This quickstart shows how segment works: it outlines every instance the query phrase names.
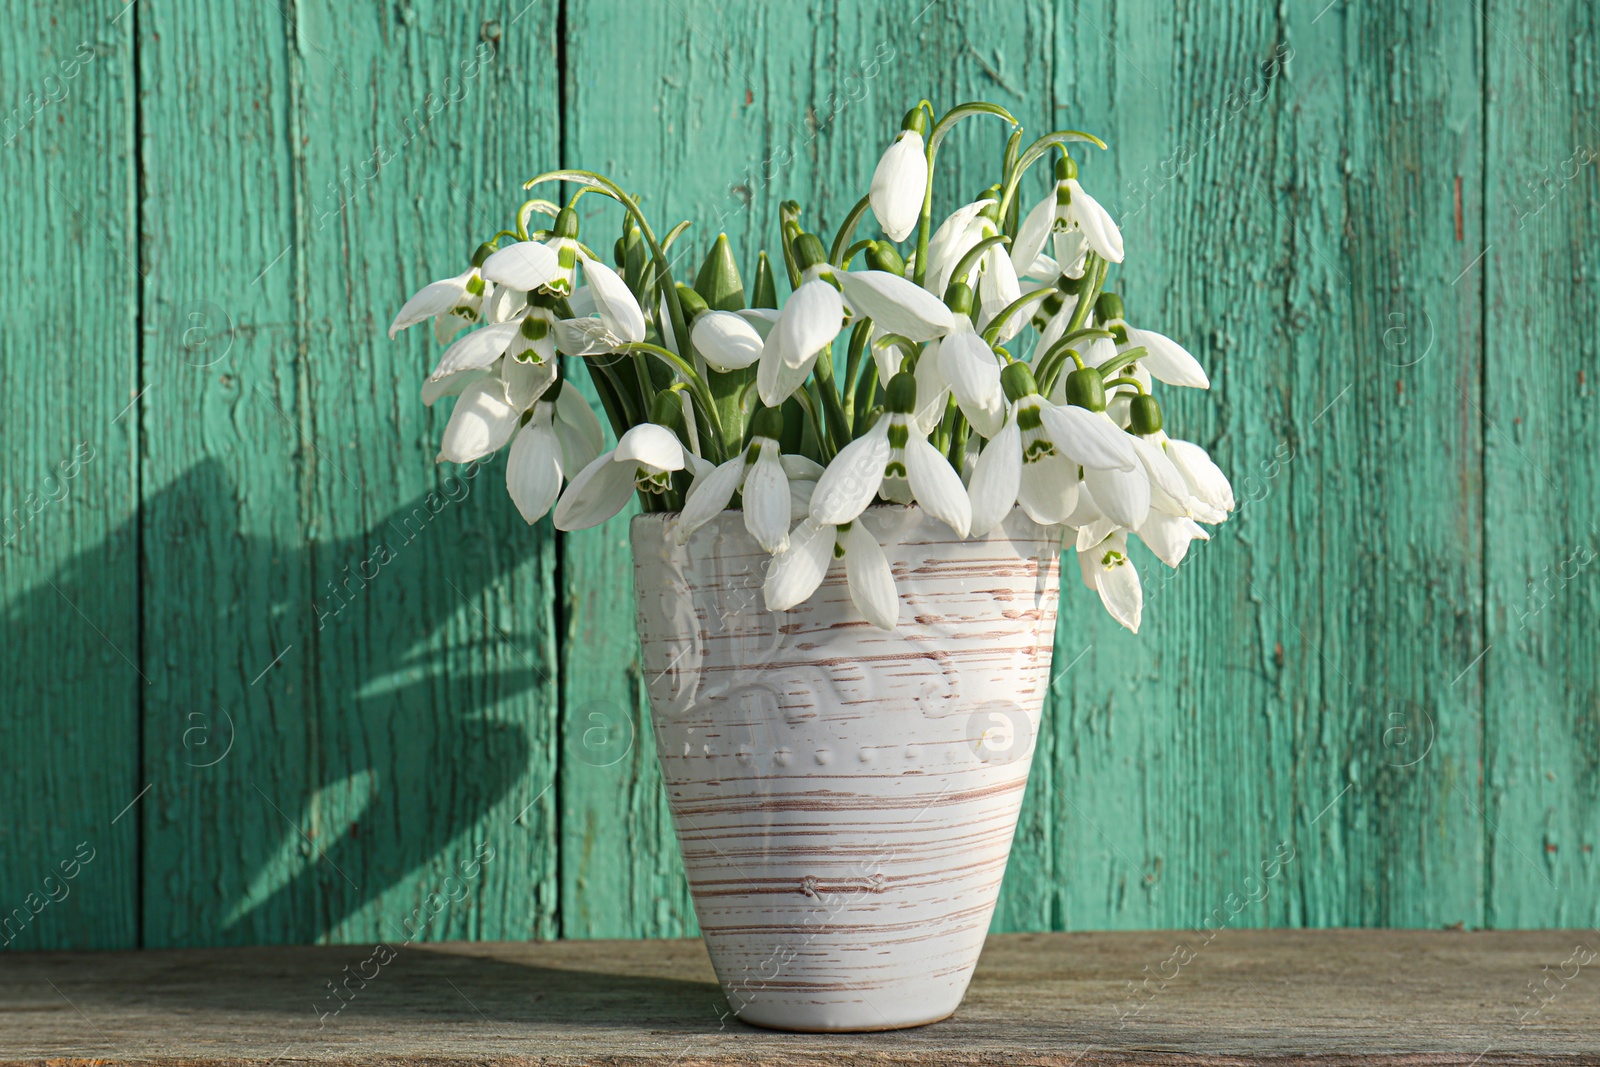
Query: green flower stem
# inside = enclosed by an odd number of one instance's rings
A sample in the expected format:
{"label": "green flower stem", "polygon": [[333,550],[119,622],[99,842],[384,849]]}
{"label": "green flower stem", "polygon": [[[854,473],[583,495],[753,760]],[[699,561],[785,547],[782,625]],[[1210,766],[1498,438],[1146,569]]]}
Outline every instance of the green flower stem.
{"label": "green flower stem", "polygon": [[830,345],[825,346],[817,358],[814,369],[814,376],[822,401],[830,434],[830,448],[834,454],[851,440],[851,424],[842,404],[837,386]]}
{"label": "green flower stem", "polygon": [[1120,386],[1133,386],[1141,394],[1145,393],[1144,386],[1138,379],[1124,376],[1109,379],[1103,383],[1107,390]]}
{"label": "green flower stem", "polygon": [[842,269],[852,253],[841,255],[861,220],[870,209],[870,194],[861,198],[846,217],[835,237],[828,260],[834,267]]}
{"label": "green flower stem", "polygon": [[803,386],[790,395],[801,405],[811,424],[813,433],[817,440],[819,449],[823,454],[820,458],[824,464],[833,457],[827,453],[827,437],[816,405],[809,393]]}
{"label": "green flower stem", "polygon": [[614,434],[619,437],[635,422],[632,412],[622,399],[613,378],[609,366],[600,362],[598,357],[585,357],[590,369],[590,378],[593,383]]}
{"label": "green flower stem", "polygon": [[[1009,244],[1011,237],[1001,234],[989,238],[985,238],[974,245],[957,263],[950,276],[952,282],[966,282],[968,273],[975,267],[983,255],[996,245]],[[969,284],[971,288],[976,289],[976,285]]]}
{"label": "green flower stem", "polygon": [[854,256],[876,244],[872,239],[864,239],[854,243],[845,251],[842,263],[834,264],[840,269],[847,269]]}
{"label": "green flower stem", "polygon": [[853,328],[849,342],[845,375],[845,387],[843,399],[843,408],[850,426],[854,425],[855,403],[860,365],[869,339],[872,326],[871,320],[861,319]]}
{"label": "green flower stem", "polygon": [[635,342],[620,346],[619,351],[651,355],[673,367],[687,384],[705,422],[708,432],[704,441],[706,458],[714,462],[720,462],[727,457],[726,441],[713,397],[703,377],[683,359],[666,348],[646,342]]}
{"label": "green flower stem", "polygon": [[1101,373],[1108,376],[1137,361],[1147,355],[1147,350],[1143,345],[1126,350],[1099,368]]}
{"label": "green flower stem", "polygon": [[983,332],[984,341],[993,346],[1000,330],[1011,316],[1024,309],[1032,302],[1041,301],[1056,291],[1054,285],[1041,288],[1022,295],[1019,299],[1011,303],[995,316],[993,323]]}
{"label": "green flower stem", "polygon": [[870,358],[862,361],[853,393],[853,436],[859,436],[869,427],[871,420],[871,413],[877,403],[880,384],[877,377],[876,359]]}
{"label": "green flower stem", "polygon": [[959,475],[963,466],[970,429],[970,424],[964,419],[960,419],[955,423],[947,456],[955,470]]}

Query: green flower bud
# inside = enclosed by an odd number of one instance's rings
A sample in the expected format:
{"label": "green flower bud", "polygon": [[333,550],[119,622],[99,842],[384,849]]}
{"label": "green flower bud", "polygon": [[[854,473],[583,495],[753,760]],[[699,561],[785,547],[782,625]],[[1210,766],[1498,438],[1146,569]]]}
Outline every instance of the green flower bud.
{"label": "green flower bud", "polygon": [[1106,410],[1106,402],[1103,378],[1095,368],[1081,367],[1068,374],[1065,383],[1066,399],[1070,404],[1098,412]]}
{"label": "green flower bud", "polygon": [[758,254],[758,266],[750,307],[776,309],[778,305],[775,280],[768,255],[764,250]]}
{"label": "green flower bud", "polygon": [[920,136],[927,137],[928,121],[926,111],[919,105],[906,113],[901,125],[902,130],[914,131]]}
{"label": "green flower bud", "polygon": [[555,236],[559,238],[576,238],[579,231],[579,219],[575,211],[570,208],[562,208],[557,214],[553,228]]}
{"label": "green flower bud", "polygon": [[802,272],[812,267],[827,262],[827,257],[821,241],[815,234],[802,232],[794,242],[794,253],[797,264]]}
{"label": "green flower bud", "polygon": [[1069,156],[1064,156],[1055,163],[1055,176],[1057,183],[1078,178],[1078,168],[1076,162]]}
{"label": "green flower bud", "polygon": [[481,267],[484,262],[495,250],[493,243],[486,242],[479,245],[473,255],[471,263],[473,267]]}
{"label": "green flower bud", "polygon": [[696,317],[709,309],[707,303],[696,290],[682,283],[678,283],[676,287],[684,317],[686,325],[691,325]]}
{"label": "green flower bud", "polygon": [[1095,313],[1098,320],[1102,322],[1125,319],[1125,311],[1123,303],[1116,293],[1109,291],[1104,291],[1097,300],[1095,307]]}
{"label": "green flower bud", "polygon": [[613,253],[614,265],[621,271],[626,272],[626,257],[627,248],[626,243],[622,238],[618,238],[613,247]]}
{"label": "green flower bud", "polygon": [[876,241],[866,249],[865,256],[869,267],[874,270],[885,271],[903,277],[905,270],[905,262],[894,247],[886,241]]}
{"label": "green flower bud", "polygon": [[756,412],[752,419],[751,428],[751,437],[763,437],[781,441],[784,425],[782,409],[763,407]]}
{"label": "green flower bud", "polygon": [[1015,362],[1007,365],[1002,371],[1001,382],[1008,399],[1014,402],[1026,396],[1037,393],[1037,386],[1029,366],[1021,362]]}
{"label": "green flower bud", "polygon": [[696,278],[694,287],[710,308],[723,311],[736,311],[745,307],[745,291],[726,233],[719,234],[702,265]]}
{"label": "green flower bud", "polygon": [[914,374],[907,372],[899,372],[892,378],[887,389],[885,405],[887,411],[903,414],[909,414],[915,410],[917,386]]}
{"label": "green flower bud", "polygon": [[1134,433],[1145,436],[1159,432],[1163,425],[1161,409],[1154,397],[1141,393],[1132,399],[1130,409],[1131,421],[1130,425]]}
{"label": "green flower bud", "polygon": [[945,295],[945,302],[948,308],[956,313],[970,315],[973,305],[973,294],[971,288],[963,282],[956,281],[950,284],[947,288]]}

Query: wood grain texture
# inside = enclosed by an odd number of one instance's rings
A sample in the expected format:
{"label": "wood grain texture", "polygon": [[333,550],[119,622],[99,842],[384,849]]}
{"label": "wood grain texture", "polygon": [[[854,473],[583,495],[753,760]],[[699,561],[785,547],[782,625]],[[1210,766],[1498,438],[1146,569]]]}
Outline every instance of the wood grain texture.
{"label": "wood grain texture", "polygon": [[516,183],[524,137],[553,139],[557,124],[549,14],[533,7],[515,35],[445,4],[356,9],[313,3],[226,13],[210,4],[157,5],[141,25],[146,70],[160,72],[145,95],[147,228],[159,252],[146,299],[153,322],[187,313],[200,300],[231,328],[230,345],[208,362],[153,348],[146,473],[147,645],[156,682],[145,720],[147,774],[155,782],[144,871],[146,943],[551,936],[555,853],[552,734],[555,712],[550,539],[503,506],[503,467],[433,468],[443,417],[420,406],[416,391],[435,354],[425,327],[392,344],[384,334],[393,311],[413,289],[454,270],[496,224],[476,198]]}
{"label": "wood grain texture", "polygon": [[101,9],[11,5],[0,44],[0,226],[0,284],[9,305],[0,320],[0,386],[7,398],[0,431],[0,601],[4,606],[5,651],[0,656],[0,813],[0,947],[125,947],[137,944],[138,820],[117,817],[140,790],[137,741],[140,692],[135,458],[139,447],[137,419],[123,412],[137,388],[138,232],[132,195],[134,170],[132,25]]}
{"label": "wood grain texture", "polygon": [[[265,1065],[269,1063],[419,1065],[487,1064],[878,1065],[1248,1065],[1456,1067],[1600,1063],[1600,1000],[1591,989],[1593,964],[1522,1026],[1526,976],[1572,958],[1576,945],[1600,952],[1600,937],[1589,931],[1447,933],[1348,931],[1228,931],[1203,948],[1184,932],[1002,935],[990,939],[963,1008],[946,1023],[887,1034],[833,1035],[783,1034],[749,1028],[728,1015],[700,941],[572,941],[538,944],[455,944],[406,948],[380,966],[367,947],[279,947],[106,954],[21,954],[0,973],[7,1025],[0,1033],[0,1064]],[[1128,993],[1185,946],[1194,952],[1187,963],[1166,966],[1137,1003]],[[337,1014],[323,987],[349,974]]]}
{"label": "wood grain texture", "polygon": [[1487,529],[1493,531],[1486,575],[1488,607],[1480,661],[1469,676],[1486,694],[1485,769],[1477,804],[1486,824],[1486,920],[1495,925],[1600,922],[1600,639],[1594,624],[1600,599],[1600,441],[1597,437],[1596,348],[1591,325],[1600,315],[1595,283],[1600,233],[1600,72],[1595,68],[1600,15],[1590,3],[1524,5],[1493,3],[1483,6],[1490,98],[1484,232],[1483,261],[1468,276],[1483,294],[1490,359],[1484,394]]}
{"label": "wood grain texture", "polygon": [[[415,393],[437,350],[417,329],[390,344],[382,329],[406,294],[457,266],[518,204],[522,178],[562,163],[612,172],[660,219],[690,218],[681,275],[725,229],[749,278],[788,195],[829,228],[859,193],[908,100],[993,98],[1035,130],[1078,125],[1106,135],[1112,151],[1082,158],[1084,183],[1122,220],[1131,257],[1121,285],[1132,321],[1174,335],[1212,371],[1210,394],[1165,397],[1172,427],[1210,449],[1239,488],[1241,512],[1173,576],[1138,549],[1148,600],[1144,634],[1125,635],[1070,581],[1057,638],[1056,679],[995,929],[1272,925],[1530,926],[1600,922],[1600,648],[1596,644],[1595,251],[1600,209],[1596,12],[1580,0],[1146,4],[1141,0],[832,0],[819,6],[554,0],[486,8],[141,0],[127,9],[9,4],[0,54],[1,279],[0,376],[8,397],[0,487],[0,592],[7,618],[0,733],[0,924],[87,842],[97,858],[9,944],[64,948],[404,937],[486,845],[498,852],[419,937],[671,936],[696,930],[659,781],[633,630],[625,517],[571,537],[521,523],[502,493],[503,460],[469,478],[431,463],[449,403],[423,410]],[[976,118],[941,153],[941,207],[988,184],[1002,126]],[[585,232],[609,249],[616,209],[586,198]],[[1282,843],[1295,851],[1262,893],[1258,875]],[[94,454],[70,480],[54,476],[84,445]]]}

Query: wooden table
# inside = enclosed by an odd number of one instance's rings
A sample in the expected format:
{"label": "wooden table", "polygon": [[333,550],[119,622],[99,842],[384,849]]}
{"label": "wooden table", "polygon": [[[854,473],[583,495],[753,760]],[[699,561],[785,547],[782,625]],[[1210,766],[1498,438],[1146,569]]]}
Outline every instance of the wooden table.
{"label": "wooden table", "polygon": [[[1183,931],[992,936],[963,1007],[952,1020],[917,1030],[865,1035],[795,1035],[756,1030],[730,1017],[699,941],[415,945],[375,954],[370,946],[253,948],[102,953],[0,954],[0,1064],[146,1063],[151,1064],[675,1064],[1201,1064],[1600,1064],[1600,936],[1591,931],[1461,932],[1342,931],[1224,931],[1213,938]],[[349,981],[349,1000],[334,1000],[329,987],[349,974],[373,975]]]}

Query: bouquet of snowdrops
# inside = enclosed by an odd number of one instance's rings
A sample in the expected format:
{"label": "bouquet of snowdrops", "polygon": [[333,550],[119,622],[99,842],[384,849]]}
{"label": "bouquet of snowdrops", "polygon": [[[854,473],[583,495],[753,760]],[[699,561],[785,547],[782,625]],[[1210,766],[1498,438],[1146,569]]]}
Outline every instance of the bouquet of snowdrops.
{"label": "bouquet of snowdrops", "polygon": [[[857,517],[876,501],[919,505],[961,537],[988,535],[1017,506],[1036,522],[1073,533],[1083,577],[1118,621],[1136,632],[1144,598],[1126,546],[1131,533],[1171,568],[1235,506],[1230,483],[1199,445],[1168,437],[1152,384],[1207,388],[1207,375],[1186,349],[1159,333],[1129,325],[1122,300],[1106,286],[1108,269],[1124,259],[1122,235],[1105,209],[1081,187],[1070,145],[1104,143],[1077,131],[1054,131],[1023,147],[1020,126],[1002,107],[964,103],[938,119],[926,100],[908,113],[862,196],[827,246],[803,225],[797,203],[781,205],[781,257],[790,293],[780,301],[774,268],[764,251],[747,290],[725,235],[717,238],[691,286],[674,278],[671,251],[688,222],[658,237],[633,198],[606,177],[578,169],[547,172],[526,183],[566,182],[578,188],[565,207],[537,198],[522,205],[515,224],[480,246],[466,271],[425,286],[400,309],[389,334],[431,318],[444,354],[422,390],[424,404],[456,395],[438,459],[469,463],[511,444],[505,472],[510,496],[530,524],[552,510],[558,529],[586,529],[614,516],[636,492],[645,511],[678,511],[673,528],[681,542],[724,509],[740,506],[748,533],[772,556],[764,586],[767,607],[780,612],[807,600],[837,561],[864,618],[893,630],[901,609],[883,549]],[[933,227],[932,175],[941,142],[956,121],[984,114],[1012,123],[998,183]],[[619,201],[624,215],[609,265],[580,239],[576,201],[593,192]],[[1031,165],[1053,156],[1054,180],[1046,196],[1023,213],[1018,186]],[[581,360],[618,441],[608,451],[597,414],[568,377]],[[884,238],[852,238],[870,212]],[[540,213],[552,220],[547,228],[529,229]]]}

